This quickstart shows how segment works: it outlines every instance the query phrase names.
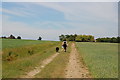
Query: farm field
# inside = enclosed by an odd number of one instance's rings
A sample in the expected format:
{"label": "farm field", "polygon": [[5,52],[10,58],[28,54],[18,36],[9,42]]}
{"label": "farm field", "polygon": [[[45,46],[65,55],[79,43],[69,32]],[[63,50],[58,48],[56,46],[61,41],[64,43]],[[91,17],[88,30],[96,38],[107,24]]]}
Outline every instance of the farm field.
{"label": "farm field", "polygon": [[78,50],[80,54],[83,58],[84,61],[90,72],[92,76],[92,77],[97,78],[117,78],[118,76],[118,44],[116,43],[94,43],[90,42],[92,43],[88,42],[76,42],[76,47]]}
{"label": "farm field", "polygon": [[[77,43],[72,42],[68,42],[68,45],[67,52],[64,52],[62,48],[61,47],[61,42],[59,41],[48,41],[28,40],[23,40],[3,39],[2,41],[3,47],[2,52],[3,50],[2,57],[2,77],[5,78],[34,78],[66,78],[66,75],[68,75],[72,78],[79,78],[76,76],[79,76],[81,78],[88,78],[87,74],[88,75],[93,78],[117,78],[118,76],[118,44],[116,43],[103,43],[83,42],[75,42]],[[61,50],[57,53],[55,52],[55,48],[58,46],[60,49]],[[90,75],[88,74],[86,73],[90,73]],[[83,61],[80,60],[84,59],[83,60]],[[83,65],[85,64],[86,66]],[[37,70],[38,72],[35,71]],[[69,72],[71,73],[66,73]],[[79,68],[80,66],[80,70]]]}
{"label": "farm field", "polygon": [[120,35],[118,35],[118,15],[120,11],[120,6],[116,1],[112,1],[108,2],[103,0],[95,1],[91,0],[79,2],[74,0],[62,1],[60,0],[56,2],[50,1],[52,0],[46,1],[42,0],[42,2],[38,0],[30,0],[24,1],[26,0],[12,1],[8,1],[1,0],[1,21],[2,21],[0,41],[0,74],[0,78],[5,79],[29,79],[33,80],[34,79],[46,79],[50,78],[51,80],[56,79],[70,79],[94,80],[98,79],[99,80],[103,79],[106,80],[106,79],[111,80],[111,79],[118,80],[119,78],[119,58],[120,51],[119,47],[120,39]]}
{"label": "farm field", "polygon": [[[26,72],[32,69],[36,66],[44,59],[48,58],[50,56],[55,53],[55,47],[60,45],[60,42],[52,41],[44,41],[28,40],[12,40],[8,39],[8,40],[3,39],[2,41],[3,47],[2,63],[2,77],[5,78],[15,78],[21,76],[19,75],[27,74],[24,72]],[[11,45],[12,47],[12,48],[10,47]]]}

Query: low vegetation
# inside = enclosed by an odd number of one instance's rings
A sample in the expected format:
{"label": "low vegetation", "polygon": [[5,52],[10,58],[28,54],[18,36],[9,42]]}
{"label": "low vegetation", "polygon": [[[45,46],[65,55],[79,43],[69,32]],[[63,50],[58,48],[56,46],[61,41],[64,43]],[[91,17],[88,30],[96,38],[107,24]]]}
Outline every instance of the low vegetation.
{"label": "low vegetation", "polygon": [[88,42],[85,43],[81,42],[76,42],[76,46],[80,54],[83,58],[83,59],[85,62],[85,63],[89,69],[89,70],[91,73],[94,79],[95,78],[117,78],[118,76],[118,44],[116,43],[96,43],[90,42],[92,43]]}
{"label": "low vegetation", "polygon": [[[6,42],[7,38],[4,42],[4,39],[3,42],[4,46],[3,44],[4,49],[3,47],[2,64],[2,68],[3,66],[2,73],[2,77],[5,78],[14,78],[19,77],[19,76],[24,74],[35,67],[35,66],[40,65],[37,63],[39,63],[43,60],[47,58],[53,54],[55,53],[55,47],[60,44],[60,42],[52,41],[41,41],[37,42],[39,41],[29,40],[31,41],[27,40],[10,40],[10,39],[7,41]],[[12,48],[9,46],[10,44],[12,47]]]}
{"label": "low vegetation", "polygon": [[[64,77],[65,73],[64,72],[67,62],[68,64],[69,55],[71,48],[72,47],[68,47],[68,51],[66,53],[62,51],[61,50],[61,42],[57,41],[48,41],[30,40],[11,39],[0,39],[1,42],[2,40],[2,43],[0,43],[2,46],[1,48],[3,52],[2,55],[2,77],[5,78],[17,78],[21,76],[19,75],[25,75],[27,71],[28,72],[33,69],[37,66],[40,66],[39,62],[40,63],[44,60],[56,53],[55,50],[56,46],[60,48],[60,54],[50,63],[40,72],[42,73],[38,73],[35,77],[40,78],[60,78]],[[83,58],[83,60],[91,73],[93,78],[117,78],[118,76],[118,44],[116,43],[106,43],[84,42],[86,43],[80,42],[76,42],[76,47]],[[71,42],[69,45],[70,46]]]}

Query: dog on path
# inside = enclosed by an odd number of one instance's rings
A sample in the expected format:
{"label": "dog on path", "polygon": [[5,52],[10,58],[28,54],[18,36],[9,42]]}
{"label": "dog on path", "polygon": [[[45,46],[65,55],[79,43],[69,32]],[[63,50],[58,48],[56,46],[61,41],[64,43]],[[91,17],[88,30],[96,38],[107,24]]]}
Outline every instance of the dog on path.
{"label": "dog on path", "polygon": [[59,52],[59,47],[56,47],[56,52]]}

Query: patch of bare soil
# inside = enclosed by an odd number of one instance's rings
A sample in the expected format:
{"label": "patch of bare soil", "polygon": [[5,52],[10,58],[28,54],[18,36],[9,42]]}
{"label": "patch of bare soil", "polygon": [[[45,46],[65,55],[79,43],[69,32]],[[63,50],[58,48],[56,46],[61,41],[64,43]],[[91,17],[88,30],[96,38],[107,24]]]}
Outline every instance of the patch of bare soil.
{"label": "patch of bare soil", "polygon": [[0,54],[3,54],[2,50],[1,52],[0,50]]}
{"label": "patch of bare soil", "polygon": [[65,78],[90,78],[91,77],[87,68],[84,64],[82,60],[82,56],[81,58],[75,47],[75,45],[73,42],[71,48],[72,46],[71,50],[72,48],[70,55],[68,64],[65,70]]}
{"label": "patch of bare soil", "polygon": [[53,55],[43,61],[42,64],[40,62],[41,65],[37,67],[34,68],[36,69],[29,71],[31,72],[26,73],[26,75],[19,77],[22,78],[34,78],[35,75],[41,72],[42,69],[54,59],[59,53],[57,53]]}

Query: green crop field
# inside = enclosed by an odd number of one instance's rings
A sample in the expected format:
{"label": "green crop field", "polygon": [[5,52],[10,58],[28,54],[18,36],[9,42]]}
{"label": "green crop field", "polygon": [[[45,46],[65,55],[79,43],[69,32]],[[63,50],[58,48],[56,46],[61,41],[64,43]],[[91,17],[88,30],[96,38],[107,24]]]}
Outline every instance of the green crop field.
{"label": "green crop field", "polygon": [[[4,48],[14,48],[14,47],[21,47],[21,46],[25,46],[25,45],[39,44],[40,43],[41,44],[42,43],[48,42],[48,41],[39,41],[40,40],[0,39],[0,41],[2,41],[2,49],[4,49]],[[53,42],[51,41],[51,42]],[[50,42],[50,41],[49,41]]]}
{"label": "green crop field", "polygon": [[56,41],[45,41],[29,40],[17,40],[7,39],[3,39],[2,42],[3,46],[2,44],[3,50],[2,48],[3,53],[2,58],[2,77],[5,78],[15,78],[21,76],[19,75],[24,75],[25,73],[26,72],[34,68],[34,67],[40,65],[37,63],[39,63],[43,60],[47,58],[53,54],[55,53],[55,48],[56,46],[60,46],[61,43]]}
{"label": "green crop field", "polygon": [[[60,47],[60,54],[50,63],[39,73],[34,77],[39,78],[59,78],[64,77],[65,74],[64,71],[65,68],[69,59],[69,54],[71,51],[71,42],[69,42],[69,44],[68,51],[66,52],[68,54],[64,54],[65,52],[62,51],[61,46],[61,42],[59,41],[45,41],[31,40],[27,40],[9,39],[0,39],[0,41],[2,41],[2,43],[0,43],[1,46],[2,44],[2,52],[3,50],[2,57],[2,78],[19,78],[21,74],[22,75],[26,75],[26,72],[30,72],[29,71],[34,69],[36,66],[40,66],[42,61],[46,59],[52,55],[56,53],[55,50],[56,46]],[[80,55],[81,57],[82,55],[83,60],[88,68],[93,78],[117,78],[118,76],[118,44],[116,43],[102,43],[84,42],[76,42],[76,48],[77,48]],[[63,54],[61,54],[62,52]]]}
{"label": "green crop field", "polygon": [[77,41],[76,46],[80,54],[83,58],[84,61],[86,65],[89,69],[89,70],[92,75],[92,77],[97,78],[118,78],[118,44],[116,43],[95,43],[85,42],[87,43],[83,42],[78,42]]}

